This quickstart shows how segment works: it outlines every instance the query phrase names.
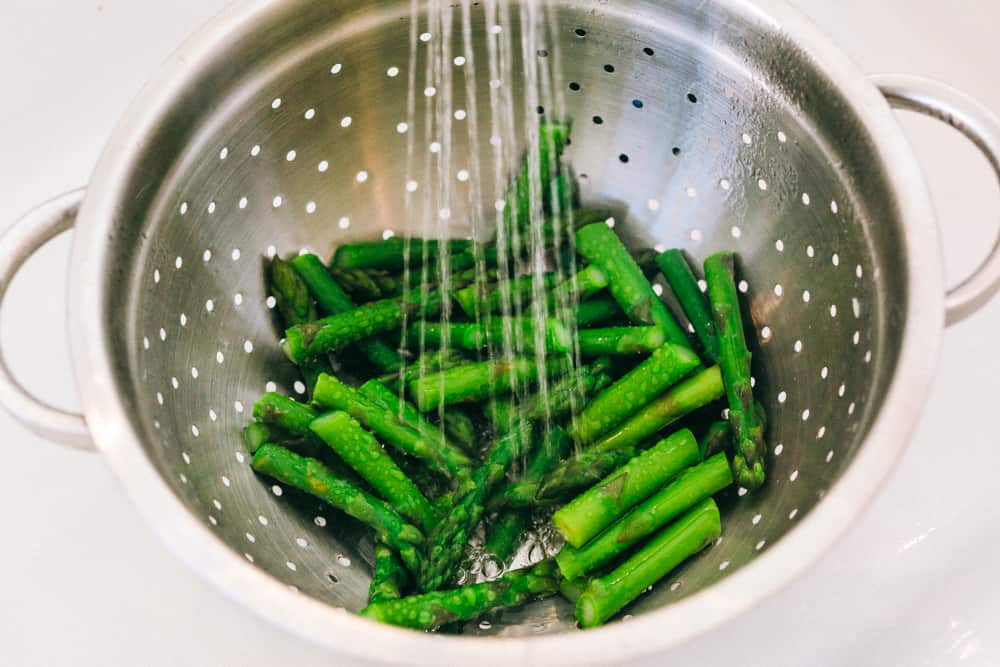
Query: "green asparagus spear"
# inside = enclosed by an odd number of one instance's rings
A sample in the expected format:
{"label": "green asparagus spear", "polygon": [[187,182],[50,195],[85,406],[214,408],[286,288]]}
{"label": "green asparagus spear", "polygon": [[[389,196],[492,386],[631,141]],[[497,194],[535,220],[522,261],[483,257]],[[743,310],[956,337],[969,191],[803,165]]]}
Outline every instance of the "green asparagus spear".
{"label": "green asparagus spear", "polygon": [[[453,296],[465,313],[471,318],[487,312],[498,313],[502,310],[503,291],[499,285],[490,285],[484,295],[480,296],[478,290],[479,286],[472,284],[455,291]],[[517,301],[526,302],[532,297],[535,284],[535,275],[524,275],[510,280],[507,287],[510,299],[512,303]],[[555,275],[551,273],[545,273],[542,277],[542,283],[548,290],[555,282]]]}
{"label": "green asparagus spear", "polygon": [[564,578],[559,585],[559,592],[564,598],[575,606],[583,593],[584,593],[589,582],[584,579],[569,580]]}
{"label": "green asparagus spear", "polygon": [[703,549],[721,534],[721,522],[717,506],[713,500],[708,499],[699,504],[654,538],[625,562],[606,576],[592,580],[577,602],[576,617],[581,627],[585,629],[594,627],[603,623],[685,560]]}
{"label": "green asparagus spear", "polygon": [[309,428],[325,442],[403,516],[428,530],[436,523],[437,517],[430,504],[413,483],[403,472],[373,436],[346,412],[334,411],[316,418]]}
{"label": "green asparagus spear", "polygon": [[319,414],[311,407],[275,392],[267,392],[253,406],[253,417],[263,423],[281,428],[288,432],[298,435],[308,435],[310,432],[309,425]]}
{"label": "green asparagus spear", "polygon": [[462,364],[467,361],[461,354],[453,350],[446,349],[444,350],[429,351],[421,356],[413,363],[408,364],[399,372],[387,374],[377,377],[378,381],[393,391],[398,391],[401,380],[404,385],[423,374],[433,373]]}
{"label": "green asparagus spear", "polygon": [[653,351],[649,357],[595,398],[573,422],[570,432],[579,443],[588,444],[641,409],[662,392],[699,366],[699,358],[689,349],[671,344],[665,344]]}
{"label": "green asparagus spear", "polygon": [[279,444],[302,436],[293,434],[286,430],[271,424],[266,424],[262,422],[254,422],[243,428],[243,438],[248,451],[251,455],[255,453],[258,448],[264,444],[271,443]]}
{"label": "green asparagus spear", "polygon": [[[508,482],[495,494],[490,504],[498,497],[502,497],[509,491],[517,492],[513,489],[518,485],[536,485],[555,466],[568,450],[571,440],[565,430],[557,426],[552,428],[530,454],[522,474],[517,482]],[[505,563],[515,551],[530,521],[530,512],[522,509],[510,509],[501,512],[498,518],[489,528],[485,548]]]}
{"label": "green asparagus spear", "polygon": [[374,553],[375,561],[371,583],[369,589],[369,604],[377,603],[401,598],[408,581],[409,575],[398,556],[392,548],[382,543],[376,543]]}
{"label": "green asparagus spear", "polygon": [[408,523],[393,509],[383,501],[338,478],[318,461],[300,456],[276,445],[266,444],[260,447],[254,455],[252,465],[254,470],[314,496],[374,528],[378,539],[396,549],[409,569],[414,572],[419,566],[419,556],[415,547],[424,541],[421,531]]}
{"label": "green asparagus spear", "polygon": [[406,312],[418,317],[433,316],[440,310],[443,298],[440,291],[432,290],[428,293],[426,302],[422,301],[420,290],[414,290],[401,297],[373,302],[312,322],[291,327],[286,330],[283,349],[288,357],[296,363],[365,339],[377,334],[399,329]]}
{"label": "green asparagus spear", "polygon": [[428,536],[426,556],[419,577],[419,589],[424,592],[436,590],[451,583],[459,566],[470,533],[482,517],[486,500],[502,481],[513,462],[518,459],[531,437],[530,428],[526,425],[512,431],[493,443],[482,465],[474,471],[470,482],[464,485],[452,511],[443,518]]}
{"label": "green asparagus spear", "polygon": [[[489,342],[496,347],[502,347],[505,336],[509,336],[518,349],[529,351],[535,351],[535,336],[536,324],[531,318],[525,317],[520,318],[514,317],[508,318],[496,317],[491,319],[486,329]],[[543,323],[545,349],[550,352],[569,352],[571,348],[571,336],[565,325],[553,318],[547,318]]]}
{"label": "green asparagus spear", "polygon": [[614,355],[627,355],[652,352],[664,344],[665,336],[662,329],[658,327],[613,327],[596,329],[579,329],[577,335],[581,354],[590,356],[607,354]]}
{"label": "green asparagus spear", "polygon": [[[308,253],[295,257],[290,263],[299,274],[324,314],[333,315],[346,312],[355,308],[354,303],[330,275],[322,261],[314,254]],[[397,371],[403,363],[399,353],[378,340],[367,338],[358,341],[358,347],[381,372]]]}
{"label": "green asparagus spear", "polygon": [[545,395],[537,394],[524,398],[517,407],[508,397],[492,400],[487,408],[487,413],[495,425],[502,427],[510,423],[515,418],[513,410],[517,409],[517,419],[541,420],[546,418],[555,419],[570,413],[575,406],[579,407],[587,396],[602,389],[610,383],[610,379],[604,372],[607,366],[606,358],[598,358],[592,365],[574,369],[550,384]]}
{"label": "green asparagus spear", "polygon": [[674,386],[662,395],[646,405],[626,421],[621,423],[594,443],[591,447],[597,450],[611,450],[623,447],[636,445],[683,416],[720,398],[723,394],[723,385],[719,367],[714,366],[700,371]]}
{"label": "green asparagus spear", "polygon": [[616,302],[611,297],[605,296],[600,296],[584,301],[577,305],[576,310],[576,325],[581,328],[596,324],[606,322],[622,314]]}
{"label": "green asparagus spear", "polygon": [[[316,308],[306,285],[291,265],[278,257],[274,257],[270,264],[270,291],[275,300],[284,328],[308,322],[316,318]],[[303,361],[299,366],[305,385],[310,393],[320,372],[329,371],[329,364],[326,359],[319,358]]]}
{"label": "green asparagus spear", "polygon": [[362,269],[349,269],[336,266],[329,266],[328,271],[332,279],[351,297],[352,301],[363,303],[396,296],[395,292],[386,293],[368,270]]}
{"label": "green asparagus spear", "polygon": [[557,303],[561,300],[569,301],[574,294],[581,300],[586,300],[607,287],[609,283],[607,274],[595,265],[588,265],[564,282],[555,287],[552,291],[552,302]]}
{"label": "green asparagus spear", "polygon": [[537,497],[538,502],[546,504],[563,501],[579,490],[595,483],[614,469],[635,456],[642,442],[678,419],[722,396],[723,392],[721,376],[717,366],[701,371],[673,387],[592,445],[586,450],[564,461],[553,471],[539,490]]}
{"label": "green asparagus spear", "polygon": [[403,422],[422,436],[432,442],[447,442],[445,435],[440,429],[429,422],[423,416],[414,406],[377,380],[373,379],[362,384],[358,389],[359,394],[381,407],[392,412]]}
{"label": "green asparagus spear", "polygon": [[580,548],[565,546],[555,558],[564,577],[568,579],[576,579],[610,562],[684,512],[731,484],[733,480],[728,461],[722,452],[683,472],[673,481]]}
{"label": "green asparagus spear", "polygon": [[344,411],[376,434],[384,441],[406,454],[424,461],[437,472],[449,478],[467,475],[471,462],[465,454],[456,448],[441,441],[428,439],[399,419],[395,413],[362,396],[358,391],[344,384],[332,375],[322,374],[317,382],[314,399],[316,403],[328,409]]}
{"label": "green asparagus spear", "polygon": [[576,235],[577,251],[591,263],[604,271],[609,280],[609,290],[617,302],[633,322],[658,326],[663,329],[668,341],[682,347],[690,347],[687,337],[659,298],[635,261],[613,231],[604,223],[594,223],[579,230]]}
{"label": "green asparagus spear", "polygon": [[316,316],[315,306],[307,288],[295,270],[291,267],[289,263],[276,256],[270,261],[269,282],[271,294],[275,299],[276,307],[284,322],[288,326],[315,320]]}
{"label": "green asparagus spear", "polygon": [[491,388],[498,393],[506,393],[512,391],[515,385],[520,386],[534,380],[537,376],[537,367],[533,359],[516,358],[511,361],[495,360],[466,364],[454,367],[440,373],[431,374],[411,381],[409,385],[410,393],[419,410],[425,412],[436,409],[442,403],[448,405],[456,403],[479,401],[490,396]]}
{"label": "green asparagus spear", "polygon": [[558,591],[559,582],[558,573],[549,561],[543,561],[531,569],[508,572],[496,580],[445,591],[435,591],[394,600],[387,600],[370,604],[360,612],[361,616],[383,623],[416,629],[429,630],[454,622],[472,620],[493,609],[519,606],[530,601],[553,595]]}
{"label": "green asparagus spear", "polygon": [[417,321],[411,324],[408,331],[408,338],[411,349],[438,347],[443,346],[446,340],[451,348],[470,350],[478,350],[484,348],[488,342],[484,326],[478,323],[449,322],[449,323]]}
{"label": "green asparagus spear", "polygon": [[705,263],[705,272],[711,306],[718,334],[719,360],[729,406],[729,420],[733,430],[733,438],[736,445],[732,461],[734,476],[740,485],[750,490],[758,489],[765,480],[764,460],[765,446],[763,427],[756,415],[750,378],[750,354],[746,344],[735,278],[735,256],[727,251],[710,256]]}
{"label": "green asparagus spear", "polygon": [[645,499],[680,471],[698,461],[698,448],[697,441],[689,430],[685,429],[673,434],[633,459],[607,477],[599,484],[576,498],[555,513],[552,519],[555,526],[571,546],[579,548],[635,505]]}
{"label": "green asparagus spear", "polygon": [[[437,258],[441,251],[441,244],[436,240],[426,240],[413,238],[406,240],[396,236],[385,240],[349,244],[337,247],[332,264],[339,268],[356,269],[376,268],[397,271],[404,269],[406,242],[410,244],[409,257],[411,266],[419,266],[426,251],[429,257]],[[472,240],[453,239],[446,242],[445,249],[450,254],[461,253],[472,249]]]}
{"label": "green asparagus spear", "polygon": [[706,359],[712,363],[718,363],[719,346],[712,314],[707,299],[700,289],[695,275],[683,251],[679,249],[670,249],[658,255],[657,263],[694,330]]}

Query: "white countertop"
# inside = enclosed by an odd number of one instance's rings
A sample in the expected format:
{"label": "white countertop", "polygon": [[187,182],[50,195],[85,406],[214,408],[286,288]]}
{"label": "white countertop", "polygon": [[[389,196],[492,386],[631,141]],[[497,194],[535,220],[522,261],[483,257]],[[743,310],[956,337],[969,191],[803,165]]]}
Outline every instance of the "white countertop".
{"label": "white countertop", "polygon": [[[1000,326],[998,302],[947,333],[932,395],[904,460],[875,503],[840,544],[800,580],[756,610],[670,656],[673,664],[726,665],[1000,665],[1000,579],[994,573],[1000,558],[1000,505],[991,490],[998,487],[1000,442],[989,426],[1000,388],[1000,360],[995,343]],[[126,499],[99,456],[63,450],[25,432],[7,414],[0,414],[4,474],[0,487],[0,663],[10,665],[296,665],[347,664],[264,623],[199,580],[163,549]],[[144,81],[181,40],[225,5],[224,0],[0,0],[0,228],[48,197],[84,184],[114,123]],[[927,75],[958,86],[999,112],[1000,4],[993,0],[882,0],[796,0],[866,72],[899,71]],[[924,119],[906,117],[904,122],[927,174],[942,224],[949,277],[953,280],[984,256],[996,233],[1000,194],[985,161],[955,134]],[[14,282],[0,331],[14,370],[29,385],[71,407],[75,401],[64,334],[65,268],[70,239],[63,238],[47,247]]]}

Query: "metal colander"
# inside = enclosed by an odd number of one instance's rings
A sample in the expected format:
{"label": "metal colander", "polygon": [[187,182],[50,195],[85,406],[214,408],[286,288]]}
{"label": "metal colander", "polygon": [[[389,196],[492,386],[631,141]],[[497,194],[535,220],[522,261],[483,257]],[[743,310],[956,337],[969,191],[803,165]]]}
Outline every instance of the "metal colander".
{"label": "metal colander", "polygon": [[[445,5],[439,20],[411,26],[409,2],[249,2],[221,17],[187,43],[137,100],[107,148],[77,216],[81,193],[61,198],[29,216],[6,236],[0,249],[2,287],[36,246],[77,221],[71,287],[71,335],[86,421],[29,398],[3,368],[0,399],[29,426],[65,443],[98,446],[119,474],[129,493],[175,551],[223,590],[291,629],[335,649],[397,663],[604,662],[670,646],[748,607],[787,581],[827,547],[865,504],[899,454],[927,389],[947,305],[953,320],[970,313],[994,292],[998,266],[991,260],[945,302],[933,215],[918,170],[882,95],[805,21],[778,2],[674,0],[670,2],[555,0],[543,8],[538,50],[521,50],[523,5],[512,5],[501,33],[493,29],[494,3]],[[373,548],[366,532],[344,516],[252,473],[240,434],[254,399],[268,389],[301,396],[304,389],[279,349],[262,276],[263,258],[307,248],[326,256],[337,243],[417,230],[421,186],[448,182],[451,230],[462,235],[524,148],[491,140],[498,122],[524,123],[524,54],[544,70],[574,127],[566,157],[578,174],[583,202],[620,209],[619,230],[635,244],[685,248],[698,260],[721,248],[740,252],[744,291],[756,334],[752,342],[756,393],[769,412],[769,484],[725,508],[723,538],[631,605],[621,622],[583,634],[574,629],[571,607],[558,597],[470,624],[462,638],[427,635],[377,625],[350,615],[365,605]],[[879,82],[893,101],[946,118],[996,155],[998,131],[990,114],[946,87],[898,77]],[[438,65],[452,87],[450,166],[445,174],[422,90],[431,53],[448,54]],[[514,76],[500,81],[487,67],[491,40],[509,40]],[[501,88],[520,112],[505,120],[494,96]],[[476,164],[483,191],[473,198],[466,173]],[[411,70],[418,94],[412,117],[406,110]],[[471,41],[461,35],[463,9],[469,13]],[[417,63],[410,62],[410,39],[419,33]]]}

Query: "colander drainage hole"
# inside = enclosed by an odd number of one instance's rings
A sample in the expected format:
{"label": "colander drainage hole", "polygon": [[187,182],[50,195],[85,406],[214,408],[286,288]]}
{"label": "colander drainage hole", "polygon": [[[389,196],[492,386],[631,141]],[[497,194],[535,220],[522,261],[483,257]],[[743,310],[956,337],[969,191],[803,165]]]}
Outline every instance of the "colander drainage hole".
{"label": "colander drainage hole", "polygon": [[334,573],[330,572],[329,571],[326,575],[330,582],[334,584],[338,584],[339,583],[339,579]]}

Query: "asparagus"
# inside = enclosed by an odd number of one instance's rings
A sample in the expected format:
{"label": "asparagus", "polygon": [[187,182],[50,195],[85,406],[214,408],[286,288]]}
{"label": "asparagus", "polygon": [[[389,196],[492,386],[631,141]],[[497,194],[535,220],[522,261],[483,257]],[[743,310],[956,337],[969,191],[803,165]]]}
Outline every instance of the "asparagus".
{"label": "asparagus", "polygon": [[[337,248],[332,262],[335,267],[350,269],[362,269],[373,268],[397,271],[403,269],[405,264],[406,244],[409,243],[409,258],[411,266],[419,266],[425,253],[434,258],[441,253],[441,244],[438,240],[406,239],[393,237],[385,240],[357,243],[344,245]],[[445,242],[445,249],[449,255],[470,250],[472,246],[472,240],[454,239]]]}
{"label": "asparagus", "polygon": [[[471,350],[478,350],[489,344],[499,347],[506,331],[517,348],[532,351],[535,347],[535,323],[531,318],[521,317],[493,317],[488,324],[478,323],[458,323],[414,322],[410,328],[410,337],[424,345],[442,346],[446,338],[451,346]],[[555,352],[568,352],[571,344],[570,334],[564,325],[556,319],[548,318],[543,323],[545,345],[547,350]]]}
{"label": "asparagus", "polygon": [[700,289],[695,275],[683,251],[678,249],[670,249],[658,255],[657,263],[694,330],[705,358],[712,363],[718,363],[719,345],[714,321],[707,299]]}
{"label": "asparagus", "polygon": [[697,441],[689,430],[685,429],[673,434],[633,459],[607,477],[599,484],[576,498],[555,513],[552,518],[553,524],[571,546],[578,548],[582,546],[632,507],[646,498],[680,471],[698,461],[699,451]]}
{"label": "asparagus", "polygon": [[700,365],[698,357],[689,349],[667,343],[658,348],[645,360],[590,402],[572,424],[570,432],[579,443],[588,444],[641,409],[662,392]]}
{"label": "asparagus", "polygon": [[408,573],[394,550],[390,547],[382,543],[376,543],[374,553],[375,561],[372,578],[369,589],[369,604],[377,603],[401,598],[409,577]]}
{"label": "asparagus", "polygon": [[444,350],[429,351],[421,356],[414,362],[403,367],[399,372],[382,375],[376,379],[394,392],[398,390],[401,382],[405,385],[422,374],[433,373],[465,363],[466,359],[460,354],[454,350],[446,349]]}
{"label": "asparagus", "polygon": [[314,420],[310,426],[311,430],[325,442],[403,516],[428,530],[436,523],[436,514],[414,483],[408,478],[373,436],[346,412],[333,411]]}
{"label": "asparagus", "polygon": [[612,319],[621,314],[621,311],[615,301],[610,297],[599,296],[595,298],[584,301],[577,305],[576,310],[576,325],[581,328],[596,324],[602,323]]}
{"label": "asparagus", "polygon": [[430,467],[448,478],[466,475],[471,461],[463,452],[441,440],[427,438],[405,424],[395,413],[362,396],[358,391],[344,384],[332,375],[322,374],[317,382],[314,399],[317,404],[329,409],[343,411],[379,436],[382,440],[404,453],[426,462]]}
{"label": "asparagus", "polygon": [[575,404],[580,404],[588,396],[610,384],[610,377],[604,372],[608,365],[606,358],[598,358],[592,365],[577,368],[550,384],[546,395],[536,394],[523,399],[517,407],[510,398],[499,398],[491,401],[487,408],[488,414],[492,422],[499,427],[509,425],[515,417],[515,409],[518,418],[533,420],[554,419],[561,417],[571,412]]}
{"label": "asparagus", "polygon": [[582,355],[627,355],[652,352],[664,344],[665,336],[662,329],[658,327],[613,327],[596,329],[580,329],[577,333],[579,348]]}
{"label": "asparagus", "polygon": [[489,397],[492,393],[507,393],[537,378],[537,367],[533,359],[516,358],[510,361],[502,360],[491,360],[457,366],[441,372],[420,377],[410,382],[409,390],[419,410],[425,412],[437,409],[438,405],[478,401]]}
{"label": "asparagus", "polygon": [[630,459],[637,453],[640,443],[683,416],[721,397],[723,393],[721,376],[717,366],[701,371],[672,388],[592,445],[588,449],[565,461],[553,471],[538,491],[537,500],[542,503],[560,502],[576,491],[596,483],[612,470]]}
{"label": "asparagus", "polygon": [[[519,485],[535,485],[555,466],[568,450],[571,440],[565,431],[557,426],[550,430],[542,441],[530,454],[523,472],[518,481],[505,484],[494,496],[490,504],[498,497],[502,497]],[[530,522],[530,512],[522,509],[509,509],[502,512],[489,529],[485,548],[502,561],[506,562],[516,549],[526,528]]]}
{"label": "asparagus", "polygon": [[429,630],[454,622],[472,620],[493,609],[519,606],[529,601],[553,595],[558,591],[559,583],[558,573],[550,561],[542,561],[531,569],[508,572],[496,580],[445,591],[438,591],[392,600],[386,600],[370,604],[361,611],[359,615],[381,622],[416,629]]}
{"label": "asparagus", "polygon": [[736,447],[732,461],[734,476],[740,485],[750,490],[758,488],[763,484],[765,477],[763,457],[765,453],[764,431],[753,405],[753,395],[750,380],[750,353],[747,349],[734,274],[735,256],[727,251],[710,256],[704,264],[709,296],[718,334],[719,358],[729,409],[729,418]]}
{"label": "asparagus", "polygon": [[576,235],[577,251],[591,263],[605,272],[609,280],[609,291],[631,320],[636,323],[654,325],[663,329],[668,341],[683,347],[690,347],[686,335],[661,301],[635,261],[613,231],[604,223],[594,223],[581,228]]}
{"label": "asparagus", "polygon": [[[291,264],[298,273],[322,311],[329,316],[346,312],[355,308],[355,304],[331,276],[322,261],[314,254],[306,253],[291,260]],[[378,369],[384,372],[398,370],[403,363],[399,353],[378,340],[367,338],[358,341],[359,348]]]}
{"label": "asparagus", "polygon": [[277,426],[260,422],[254,422],[243,428],[243,438],[249,453],[254,454],[259,447],[267,443],[283,443],[295,438],[296,436]]}
{"label": "asparagus", "polygon": [[434,289],[428,293],[426,302],[422,301],[420,290],[414,290],[400,297],[373,302],[312,322],[293,326],[285,331],[286,339],[282,347],[289,359],[296,363],[388,331],[398,329],[407,313],[420,317],[432,316],[440,310],[443,298],[440,291]]}
{"label": "asparagus", "polygon": [[684,512],[731,484],[733,480],[728,461],[724,454],[720,453],[680,474],[677,478],[647,500],[633,509],[592,540],[579,548],[565,546],[555,558],[564,577],[571,580],[576,579],[610,562]]}
{"label": "asparagus", "polygon": [[411,404],[377,380],[373,379],[365,382],[357,390],[360,395],[381,407],[394,413],[401,421],[427,439],[432,442],[446,442],[445,434],[438,428],[425,419],[421,413]]}
{"label": "asparagus", "polygon": [[563,578],[559,585],[559,592],[564,598],[575,606],[581,595],[585,592],[588,582],[583,579],[570,580]]}
{"label": "asparagus", "polygon": [[398,295],[398,285],[385,289],[370,271],[376,270],[356,269],[349,269],[336,266],[329,266],[328,271],[333,280],[347,292],[349,296],[363,303]]}
{"label": "asparagus", "polygon": [[573,295],[582,300],[588,299],[608,286],[608,278],[604,271],[593,265],[588,265],[579,271],[573,276],[553,289],[551,296],[551,301],[557,303],[561,300],[570,300]]}
{"label": "asparagus", "polygon": [[[479,286],[472,284],[455,291],[453,295],[465,314],[472,318],[476,318],[478,313],[501,313],[504,292],[500,285],[491,285],[485,293],[481,295]],[[507,284],[507,291],[511,303],[528,300],[532,297],[535,286],[535,275],[524,275],[510,280]],[[555,275],[551,273],[544,273],[541,282],[547,290],[555,284]]]}
{"label": "asparagus", "polygon": [[[269,275],[270,291],[275,300],[284,328],[305,323],[316,318],[316,309],[307,286],[292,266],[279,257],[271,259]],[[299,366],[306,387],[311,391],[319,374],[330,368],[328,362],[323,359],[313,359],[302,362]]]}
{"label": "asparagus", "polygon": [[581,627],[585,629],[602,624],[686,559],[696,554],[721,534],[721,523],[718,508],[713,500],[708,499],[696,506],[650,541],[646,545],[608,575],[592,580],[577,602],[576,617]]}
{"label": "asparagus", "polygon": [[506,204],[503,215],[503,221],[509,239],[515,226],[523,232],[529,228],[532,213],[530,193],[530,184],[532,179],[537,177],[542,187],[541,194],[543,205],[556,195],[562,202],[569,199],[565,191],[552,193],[552,181],[558,170],[558,161],[569,137],[569,126],[563,124],[545,123],[539,126],[539,164],[540,172],[536,175],[530,174],[530,161],[526,159],[514,181],[511,185],[505,198]]}
{"label": "asparagus", "polygon": [[289,263],[276,256],[270,261],[269,282],[271,294],[275,299],[277,309],[287,327],[316,319],[315,305],[312,300],[305,284]]}
{"label": "asparagus", "polygon": [[513,430],[493,443],[482,465],[473,472],[470,483],[464,484],[451,512],[440,521],[428,536],[426,552],[418,582],[420,590],[424,592],[435,590],[451,583],[461,560],[470,532],[482,518],[485,502],[496,487],[503,479],[513,462],[518,459],[530,440],[531,435],[529,426]]}
{"label": "asparagus", "polygon": [[719,367],[714,366],[700,371],[674,386],[602,437],[591,446],[595,450],[611,450],[623,447],[636,445],[685,415],[718,399],[723,395],[723,384]]}
{"label": "asparagus", "polygon": [[300,435],[306,435],[310,434],[309,426],[319,414],[311,407],[275,392],[268,392],[259,398],[253,407],[253,415],[256,420],[265,424],[278,427],[290,433]]}
{"label": "asparagus", "polygon": [[395,548],[406,565],[412,572],[419,568],[419,557],[415,545],[423,544],[424,538],[420,530],[407,522],[393,509],[383,501],[338,478],[318,460],[303,457],[277,445],[265,444],[260,447],[254,455],[251,464],[254,470],[316,497],[375,529],[377,539]]}

